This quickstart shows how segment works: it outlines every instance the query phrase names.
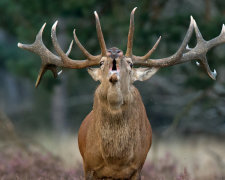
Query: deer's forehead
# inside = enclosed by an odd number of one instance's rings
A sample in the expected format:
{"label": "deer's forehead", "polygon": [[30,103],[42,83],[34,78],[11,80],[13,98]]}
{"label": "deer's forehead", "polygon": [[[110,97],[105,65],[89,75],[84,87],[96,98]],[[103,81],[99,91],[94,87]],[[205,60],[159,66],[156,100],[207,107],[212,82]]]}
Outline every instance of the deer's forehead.
{"label": "deer's forehead", "polygon": [[109,52],[111,52],[116,53],[123,51],[122,50],[116,47],[112,47],[106,50]]}
{"label": "deer's forehead", "polygon": [[[110,63],[115,59],[117,61],[118,61],[118,57],[120,56],[114,57],[111,55],[106,56],[108,57],[104,56],[102,57],[101,60],[102,61],[109,63]],[[133,62],[132,58],[124,56],[123,54],[120,59],[119,57],[119,61],[122,62],[123,62],[123,61],[132,63]]]}
{"label": "deer's forehead", "polygon": [[107,56],[113,58],[111,59],[116,59],[116,58],[124,56],[123,55],[123,51],[116,47],[112,47],[112,48],[107,49]]}

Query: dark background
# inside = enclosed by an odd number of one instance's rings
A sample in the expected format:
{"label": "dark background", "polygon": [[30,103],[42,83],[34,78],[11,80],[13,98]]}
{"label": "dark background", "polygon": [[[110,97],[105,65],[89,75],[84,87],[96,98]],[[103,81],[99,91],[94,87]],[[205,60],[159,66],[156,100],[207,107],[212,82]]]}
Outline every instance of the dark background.
{"label": "dark background", "polygon": [[[43,24],[47,23],[43,36],[44,42],[48,48],[54,52],[50,38],[51,27],[55,21],[59,19],[57,34],[62,48],[66,50],[73,38],[72,31],[76,28],[79,39],[92,54],[98,54],[100,50],[95,29],[94,10],[96,10],[99,14],[107,47],[116,46],[124,51],[126,47],[130,12],[134,7],[138,7],[135,16],[135,28],[134,51],[135,55],[144,55],[153,45],[159,36],[163,36],[160,44],[152,57],[157,58],[169,56],[177,50],[183,39],[189,25],[190,15],[194,17],[204,38],[208,40],[213,38],[219,34],[225,17],[225,2],[221,0],[202,0],[198,1],[190,0],[150,1],[144,0],[124,1],[70,0],[66,1],[40,0],[31,1],[25,0],[0,0],[0,106],[1,112],[7,114],[19,130],[25,131],[45,129],[53,129],[59,131],[77,130],[82,120],[92,108],[94,90],[98,83],[94,82],[85,70],[64,70],[60,78],[54,79],[49,71],[43,79],[38,89],[34,88],[41,61],[38,56],[17,48],[17,42],[32,43],[37,33]],[[162,132],[172,126],[176,132],[201,132],[221,134],[225,134],[225,57],[224,44],[207,53],[211,69],[217,69],[218,77],[216,81],[212,80],[193,62],[162,69],[150,80],[136,84],[141,93],[150,120],[154,131]],[[71,57],[75,59],[80,59],[84,58],[76,45],[73,45]],[[195,43],[194,35],[189,46],[193,47]]]}

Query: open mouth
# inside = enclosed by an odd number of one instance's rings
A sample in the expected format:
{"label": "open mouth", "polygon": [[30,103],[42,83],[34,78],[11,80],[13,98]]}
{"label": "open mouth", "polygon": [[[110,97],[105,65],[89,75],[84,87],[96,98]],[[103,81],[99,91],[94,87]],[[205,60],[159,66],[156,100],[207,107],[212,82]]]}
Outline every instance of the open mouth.
{"label": "open mouth", "polygon": [[119,76],[119,67],[118,67],[115,59],[114,58],[112,65],[110,69],[110,75],[114,74],[118,74],[116,75]]}
{"label": "open mouth", "polygon": [[109,79],[111,83],[116,83],[119,79],[119,66],[117,64],[115,59],[114,58],[112,65],[110,69],[110,79]]}

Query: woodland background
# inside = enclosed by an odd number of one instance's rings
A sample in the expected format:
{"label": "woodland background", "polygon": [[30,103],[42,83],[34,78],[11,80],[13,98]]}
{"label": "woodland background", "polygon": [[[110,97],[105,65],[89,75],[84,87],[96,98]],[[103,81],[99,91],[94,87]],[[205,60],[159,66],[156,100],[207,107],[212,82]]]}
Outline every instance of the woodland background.
{"label": "woodland background", "polygon": [[[50,72],[46,73],[39,87],[35,90],[34,86],[41,62],[38,56],[18,48],[17,42],[32,43],[37,33],[43,24],[47,23],[43,36],[43,40],[47,47],[54,52],[50,36],[51,27],[55,21],[59,19],[57,34],[61,46],[65,51],[73,37],[72,31],[75,27],[79,39],[92,54],[98,54],[100,50],[97,39],[93,11],[98,11],[107,47],[116,46],[125,51],[126,47],[130,12],[136,5],[138,8],[135,14],[135,28],[134,51],[135,55],[143,55],[151,48],[161,34],[162,38],[157,49],[151,57],[156,58],[165,57],[174,53],[179,47],[189,26],[190,14],[194,17],[204,38],[208,40],[218,36],[225,21],[225,0],[219,0],[123,0],[69,0],[65,1],[55,0],[0,0],[0,140],[2,147],[14,145],[28,147],[32,144],[64,159],[70,166],[74,167],[80,158],[75,141],[77,132],[82,121],[92,108],[93,95],[98,83],[93,81],[85,69],[81,70],[73,70],[63,69],[63,74],[55,80]],[[211,80],[202,69],[197,66],[195,61],[184,64],[162,69],[154,77],[147,81],[135,83],[141,93],[154,133],[152,156],[152,162],[158,162],[158,159],[167,154],[172,154],[178,161],[182,161],[189,172],[193,173],[193,162],[199,161],[208,164],[207,158],[211,158],[214,177],[224,177],[225,167],[225,145],[223,140],[225,136],[225,44],[208,51],[207,55],[210,67],[217,70],[218,75],[216,81]],[[74,44],[70,58],[79,59],[84,58],[78,47]],[[191,147],[198,147],[199,154],[207,154],[196,159],[196,149],[186,151]],[[196,42],[194,34],[189,46],[193,48]],[[5,170],[1,175],[1,165],[0,167],[0,177],[4,175]],[[201,174],[191,176],[201,178]],[[181,153],[186,152],[186,157]]]}

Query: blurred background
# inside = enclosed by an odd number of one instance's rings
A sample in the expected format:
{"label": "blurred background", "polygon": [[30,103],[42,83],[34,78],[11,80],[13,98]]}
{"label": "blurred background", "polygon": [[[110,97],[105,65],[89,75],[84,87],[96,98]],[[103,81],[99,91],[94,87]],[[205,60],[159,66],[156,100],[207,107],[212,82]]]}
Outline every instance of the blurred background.
{"label": "blurred background", "polygon": [[[94,92],[98,84],[91,79],[86,70],[75,70],[63,69],[62,73],[58,79],[54,79],[50,71],[46,73],[39,87],[35,90],[34,86],[41,63],[40,58],[36,55],[18,48],[17,42],[32,43],[42,24],[47,23],[43,36],[43,40],[47,47],[54,52],[50,36],[51,27],[56,20],[59,20],[57,34],[61,47],[66,51],[73,36],[73,29],[76,28],[77,35],[82,44],[94,55],[100,53],[95,27],[95,22],[93,12],[98,11],[107,47],[115,46],[125,51],[126,47],[130,12],[134,7],[138,7],[135,16],[135,23],[134,54],[143,55],[153,46],[158,37],[162,36],[161,42],[152,57],[159,58],[170,56],[178,49],[188,28],[191,14],[194,18],[205,40],[209,40],[219,35],[225,20],[225,0],[219,0],[119,0],[85,0],[70,0],[64,1],[54,0],[36,0],[32,1],[26,0],[0,0],[0,7],[0,147],[18,146],[23,149],[32,145],[62,159],[64,163],[70,167],[80,166],[81,157],[77,148],[77,132],[82,121],[92,108]],[[168,157],[174,160],[171,166],[178,172],[183,172],[183,177],[188,175],[194,179],[210,179],[224,177],[225,167],[225,145],[224,141],[225,133],[225,44],[208,51],[207,55],[210,67],[217,70],[217,80],[213,81],[201,68],[197,66],[195,61],[162,69],[152,78],[148,81],[134,83],[141,93],[153,130],[154,135],[153,146],[149,154],[150,158],[150,167],[160,162],[164,165],[169,162]],[[78,47],[74,45],[70,56],[74,59],[85,59]],[[189,46],[193,48],[196,43],[194,34]],[[2,173],[0,165],[0,176],[8,177],[5,169]],[[171,168],[167,171],[171,174]]]}

